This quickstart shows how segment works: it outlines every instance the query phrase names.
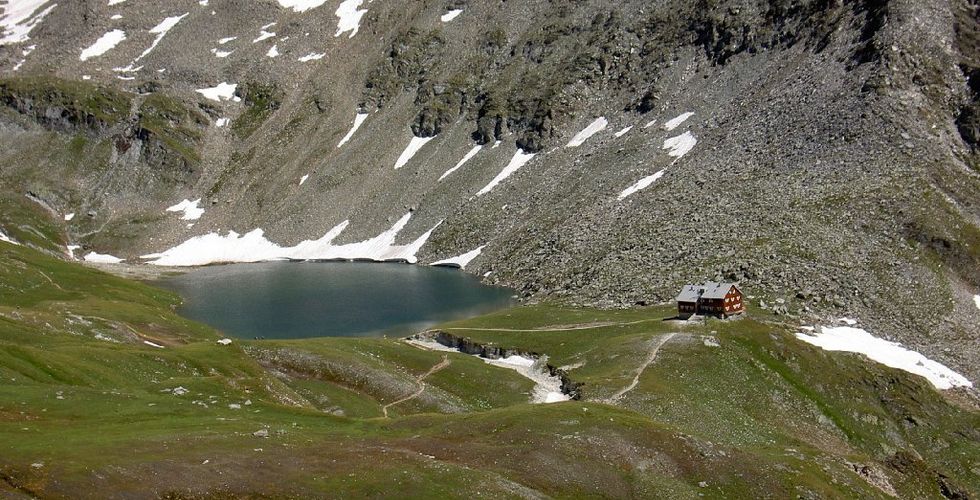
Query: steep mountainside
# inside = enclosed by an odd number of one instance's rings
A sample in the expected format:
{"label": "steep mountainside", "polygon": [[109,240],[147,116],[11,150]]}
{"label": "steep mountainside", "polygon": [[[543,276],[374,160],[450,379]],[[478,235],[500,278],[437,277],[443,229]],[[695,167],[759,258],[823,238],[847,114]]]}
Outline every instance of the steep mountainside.
{"label": "steep mountainside", "polygon": [[[135,263],[186,264],[279,257],[396,259],[428,263],[453,258],[487,280],[516,287],[524,296],[603,306],[670,299],[682,283],[717,277],[739,281],[760,304],[791,315],[858,316],[883,336],[901,340],[977,380],[980,319],[980,188],[978,7],[975,0],[566,1],[204,0],[0,0],[0,179],[5,197],[27,196],[49,208],[78,254],[112,254]],[[27,222],[0,210],[0,231],[31,233]],[[186,198],[188,210],[165,210]]]}

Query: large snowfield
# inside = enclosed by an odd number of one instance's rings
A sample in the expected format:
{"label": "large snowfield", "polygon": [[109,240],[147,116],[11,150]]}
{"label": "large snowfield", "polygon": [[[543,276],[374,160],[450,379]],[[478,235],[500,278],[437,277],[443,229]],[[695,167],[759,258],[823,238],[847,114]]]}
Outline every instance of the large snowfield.
{"label": "large snowfield", "polygon": [[159,253],[140,256],[151,264],[166,266],[198,266],[216,263],[243,263],[282,260],[357,260],[417,262],[416,254],[429,238],[435,226],[408,244],[399,245],[394,242],[411,217],[412,213],[407,213],[390,228],[373,238],[355,243],[336,245],[332,242],[349,226],[349,221],[344,221],[334,227],[318,240],[306,240],[292,247],[283,247],[266,239],[261,228],[242,235],[230,230],[227,234],[211,233],[191,238],[172,248]]}
{"label": "large snowfield", "polygon": [[972,387],[972,383],[964,377],[942,364],[929,359],[917,352],[907,349],[900,344],[876,337],[864,329],[853,326],[815,328],[813,332],[801,332],[796,334],[798,339],[829,351],[845,351],[863,354],[872,360],[882,364],[924,377],[938,389],[948,389],[956,387]]}

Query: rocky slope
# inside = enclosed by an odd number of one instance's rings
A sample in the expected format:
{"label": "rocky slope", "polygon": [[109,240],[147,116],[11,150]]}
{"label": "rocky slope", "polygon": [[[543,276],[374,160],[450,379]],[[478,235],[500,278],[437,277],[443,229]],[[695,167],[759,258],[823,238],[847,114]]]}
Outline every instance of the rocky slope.
{"label": "rocky slope", "polygon": [[[793,315],[858,316],[881,336],[899,339],[977,379],[980,271],[980,163],[978,157],[977,20],[976,1],[865,0],[644,2],[279,0],[83,1],[6,0],[0,58],[0,181],[7,193],[29,194],[64,222],[70,244],[134,261],[212,232],[211,249],[185,251],[206,261],[259,256],[398,258],[429,263],[481,249],[466,269],[532,297],[609,306],[670,299],[683,282],[715,278],[740,280],[749,294]],[[165,209],[184,199],[201,199],[202,217],[188,220]],[[227,231],[246,234],[259,227],[265,235],[232,241]],[[0,227],[17,226],[15,217],[0,213]],[[315,245],[289,250],[303,240],[319,240]],[[343,246],[379,236],[367,245]]]}

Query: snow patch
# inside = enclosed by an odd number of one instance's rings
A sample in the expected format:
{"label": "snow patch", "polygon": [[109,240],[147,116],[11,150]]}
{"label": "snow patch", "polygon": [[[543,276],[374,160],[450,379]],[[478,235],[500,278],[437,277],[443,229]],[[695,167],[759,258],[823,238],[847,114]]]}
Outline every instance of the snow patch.
{"label": "snow patch", "polygon": [[351,139],[354,134],[367,118],[369,113],[357,113],[352,126],[347,133],[341,140],[336,147],[339,148]]}
{"label": "snow patch", "polygon": [[980,295],[974,295],[973,299],[975,304],[978,309],[980,309]]}
{"label": "snow patch", "polygon": [[672,131],[673,130],[682,124],[692,116],[695,114],[692,112],[686,112],[668,121],[664,124],[663,128],[668,131]]}
{"label": "snow patch", "polygon": [[216,341],[217,344],[226,346],[231,344],[232,340],[228,338],[223,338]]}
{"label": "snow patch", "polygon": [[123,30],[115,29],[108,32],[103,35],[91,45],[87,48],[83,49],[79,57],[81,61],[85,61],[91,58],[102,55],[113,48],[121,42],[126,39],[126,35]]}
{"label": "snow patch", "polygon": [[66,248],[70,259],[74,260],[76,259],[75,254],[75,250],[81,249],[81,245],[67,245],[67,247]]}
{"label": "snow patch", "polygon": [[456,268],[464,269],[475,258],[480,255],[485,245],[484,245],[458,256],[434,262],[430,265],[435,266],[458,267]]}
{"label": "snow patch", "polygon": [[196,92],[202,94],[205,98],[216,101],[227,100],[232,98],[237,87],[237,84],[231,84],[223,82],[216,86],[209,88],[197,89]]}
{"label": "snow patch", "polygon": [[186,199],[166,209],[167,212],[183,212],[182,220],[196,220],[200,218],[206,210],[198,206],[201,201],[200,197],[199,199],[192,201]]}
{"label": "snow patch", "polygon": [[235,36],[231,36],[233,37],[228,37],[220,39],[216,42],[220,45],[222,45],[235,40],[239,37]]}
{"label": "snow patch", "polygon": [[84,258],[85,262],[97,263],[116,264],[124,261],[125,260],[108,254],[100,254],[93,251],[85,255]]}
{"label": "snow patch", "polygon": [[445,23],[449,22],[453,20],[464,11],[461,9],[454,9],[447,12],[440,17],[441,22]]}
{"label": "snow patch", "polygon": [[353,38],[359,29],[359,25],[362,17],[367,11],[366,9],[362,10],[357,9],[362,5],[363,0],[344,0],[335,12],[335,15],[339,18],[337,31],[334,37],[338,37],[344,33],[350,31],[349,38]]}
{"label": "snow patch", "polygon": [[409,212],[396,222],[392,227],[373,238],[361,242],[335,246],[333,242],[350,223],[346,220],[328,231],[323,237],[317,240],[306,240],[292,247],[282,247],[266,239],[261,228],[242,235],[230,230],[224,237],[216,232],[191,238],[177,246],[160,253],[141,256],[142,259],[152,259],[149,264],[169,266],[196,266],[217,263],[274,261],[290,259],[301,260],[348,260],[361,259],[381,262],[388,261],[405,261],[411,263],[417,262],[416,254],[425,243],[438,224],[407,245],[395,245],[395,239],[413,215]]}
{"label": "snow patch", "polygon": [[[551,375],[547,367],[547,357],[543,356],[537,359],[519,355],[513,355],[496,359],[486,358],[473,354],[488,364],[513,370],[535,383],[532,393],[530,403],[543,404],[567,401],[572,398],[561,391],[561,378]],[[439,351],[461,353],[456,349],[442,345],[434,340],[426,338],[414,338],[405,341],[408,343],[424,349]]]}
{"label": "snow patch", "polygon": [[126,1],[127,0],[108,0],[108,5],[111,6],[115,5],[120,4]]}
{"label": "snow patch", "polygon": [[230,123],[230,119],[228,118],[224,118],[224,117],[216,120],[215,125],[217,127],[223,127],[229,124]]}
{"label": "snow patch", "polygon": [[687,154],[693,149],[697,142],[696,138],[692,135],[690,131],[687,131],[680,135],[665,140],[662,149],[669,150],[668,155],[673,157],[680,158]]}
{"label": "snow patch", "polygon": [[534,359],[521,356],[513,355],[505,358],[495,359],[482,358],[486,363],[496,366],[512,369],[535,383],[531,399],[531,403],[553,403],[572,399],[561,391],[561,381],[559,377],[550,375],[547,370],[545,357]]}
{"label": "snow patch", "polygon": [[588,139],[595,134],[605,129],[609,122],[603,117],[599,117],[572,138],[566,146],[567,147],[576,147],[580,146]]}
{"label": "snow patch", "polygon": [[71,221],[75,217],[75,213],[69,213],[64,216],[64,221]]}
{"label": "snow patch", "polygon": [[259,36],[252,41],[253,44],[276,36],[276,32],[269,32],[261,28]]}
{"label": "snow patch", "polygon": [[514,173],[532,159],[536,155],[533,153],[525,153],[523,150],[519,149],[514,155],[508,164],[502,171],[483,188],[476,194],[479,196],[488,193],[501,182]]}
{"label": "snow patch", "polygon": [[615,137],[618,138],[624,135],[630,131],[633,127],[634,126],[630,125],[622,129],[614,134]]}
{"label": "snow patch", "polygon": [[20,245],[19,243],[11,238],[1,231],[0,232],[0,241],[16,245]]}
{"label": "snow patch", "polygon": [[281,54],[279,53],[277,44],[275,44],[267,51],[266,56],[270,58],[274,58],[279,56]]}
{"label": "snow patch", "polygon": [[10,44],[21,43],[30,39],[29,34],[58,4],[53,4],[42,10],[40,10],[49,0],[7,0],[0,16],[0,46]]}
{"label": "snow patch", "polygon": [[396,161],[394,168],[398,169],[407,164],[424,145],[434,138],[434,137],[413,137],[402,153]]}
{"label": "snow patch", "polygon": [[190,14],[189,13],[178,16],[167,17],[157,25],[150,29],[149,33],[157,35],[148,48],[144,50],[141,54],[132,60],[128,66],[113,68],[114,71],[121,72],[135,72],[140,70],[143,66],[135,67],[136,63],[151,53],[169,32],[174,27],[183,19]]}
{"label": "snow patch", "polygon": [[25,48],[21,51],[22,59],[17,63],[15,65],[12,69],[12,71],[18,71],[26,61],[27,56],[28,56],[36,49],[37,45],[31,45]]}
{"label": "snow patch", "polygon": [[945,366],[928,358],[917,352],[906,349],[898,343],[875,337],[865,330],[850,326],[818,328],[814,333],[797,333],[796,338],[829,351],[845,351],[863,354],[872,360],[882,364],[924,377],[938,389],[942,390],[957,387],[972,387],[972,383],[964,377]]}
{"label": "snow patch", "polygon": [[315,60],[319,60],[325,57],[326,53],[311,53],[306,55],[299,58],[298,59],[299,62],[307,62]]}
{"label": "snow patch", "polygon": [[[164,349],[165,347],[163,346],[147,340],[144,340],[143,343],[147,345],[155,348]],[[174,393],[176,394],[176,390]]]}
{"label": "snow patch", "polygon": [[618,195],[618,199],[622,200],[631,195],[647,187],[659,179],[665,174],[665,170],[661,170],[651,175],[643,178],[624,190]]}
{"label": "snow patch", "polygon": [[654,119],[644,124],[643,128],[645,129],[649,128],[655,124],[656,124],[656,119]]}
{"label": "snow patch", "polygon": [[235,50],[229,51],[223,51],[216,48],[212,48],[210,52],[216,56],[214,57],[221,58],[225,58],[231,55],[234,51]]}
{"label": "snow patch", "polygon": [[119,14],[117,14],[110,16],[110,19],[113,20],[118,20],[123,18],[123,16]]}
{"label": "snow patch", "polygon": [[299,182],[300,187],[301,186],[308,180],[309,176],[309,174],[307,174],[302,176]]}
{"label": "snow patch", "polygon": [[458,169],[462,166],[473,157],[482,149],[482,145],[476,145],[467,152],[464,156],[455,166],[451,168],[441,175],[438,181],[442,181],[446,177]]}
{"label": "snow patch", "polygon": [[296,12],[301,13],[323,5],[327,0],[278,0],[278,3],[284,8],[289,8]]}

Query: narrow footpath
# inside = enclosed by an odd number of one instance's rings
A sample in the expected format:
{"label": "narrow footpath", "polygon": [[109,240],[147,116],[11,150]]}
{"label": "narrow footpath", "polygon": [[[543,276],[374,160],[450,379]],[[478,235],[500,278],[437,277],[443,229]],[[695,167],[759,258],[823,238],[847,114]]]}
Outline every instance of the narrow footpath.
{"label": "narrow footpath", "polygon": [[413,393],[393,402],[386,404],[382,408],[384,418],[389,418],[388,413],[389,408],[396,405],[413,399],[421,395],[425,388],[424,380],[431,375],[449,366],[451,362],[445,354],[440,362],[433,366],[425,373],[416,378],[416,382],[418,386],[417,390]]}
{"label": "narrow footpath", "polygon": [[607,404],[615,404],[627,393],[631,391],[638,385],[640,377],[645,370],[655,359],[661,347],[679,333],[669,333],[658,338],[654,342],[644,362],[637,368],[636,373],[632,381],[629,385],[617,392],[605,401]]}

